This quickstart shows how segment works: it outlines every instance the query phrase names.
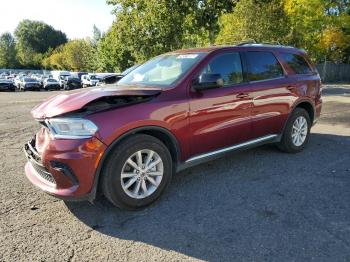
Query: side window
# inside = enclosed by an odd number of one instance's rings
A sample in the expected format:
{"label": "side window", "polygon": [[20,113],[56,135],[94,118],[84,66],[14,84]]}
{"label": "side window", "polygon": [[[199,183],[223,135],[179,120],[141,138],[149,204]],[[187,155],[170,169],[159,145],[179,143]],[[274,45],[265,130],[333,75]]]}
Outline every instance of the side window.
{"label": "side window", "polygon": [[303,57],[299,55],[288,53],[281,53],[283,59],[296,74],[307,74],[312,73],[312,71],[307,63]]}
{"label": "side window", "polygon": [[202,74],[220,74],[224,82],[224,86],[228,86],[239,83],[243,82],[243,78],[242,67],[240,56],[238,52],[229,53],[220,55],[211,60],[201,73]]}
{"label": "side window", "polygon": [[251,51],[253,52],[246,52],[246,57],[248,65],[248,69],[247,76],[250,81],[256,81],[277,78],[283,76],[283,70],[280,64],[274,55],[270,52]]}

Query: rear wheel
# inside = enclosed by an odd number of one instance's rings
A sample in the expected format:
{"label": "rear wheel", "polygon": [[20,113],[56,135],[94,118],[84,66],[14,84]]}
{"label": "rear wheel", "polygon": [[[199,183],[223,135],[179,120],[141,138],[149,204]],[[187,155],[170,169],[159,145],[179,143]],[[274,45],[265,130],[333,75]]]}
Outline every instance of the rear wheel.
{"label": "rear wheel", "polygon": [[286,125],[281,141],[277,145],[282,151],[290,153],[296,153],[302,151],[308,142],[310,133],[311,124],[310,117],[308,113],[305,109],[301,108],[296,108],[293,112]]}
{"label": "rear wheel", "polygon": [[135,135],[127,139],[117,146],[114,151],[110,155],[104,168],[102,186],[103,192],[107,199],[116,206],[125,209],[134,209],[148,205],[156,200],[170,183],[173,171],[173,165],[171,156],[166,146],[159,140],[151,136],[142,134]]}

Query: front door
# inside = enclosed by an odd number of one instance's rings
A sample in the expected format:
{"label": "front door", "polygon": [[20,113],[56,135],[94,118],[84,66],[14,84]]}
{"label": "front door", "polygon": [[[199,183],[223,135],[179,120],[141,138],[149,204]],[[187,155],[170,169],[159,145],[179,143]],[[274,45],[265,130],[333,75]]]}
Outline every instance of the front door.
{"label": "front door", "polygon": [[204,67],[199,75],[204,74],[220,74],[224,83],[223,87],[199,91],[190,90],[190,126],[191,138],[190,142],[191,156],[199,155],[220,149],[249,140],[251,137],[251,120],[250,116],[252,107],[252,100],[249,94],[249,85],[244,82],[240,52],[226,52],[214,56]]}

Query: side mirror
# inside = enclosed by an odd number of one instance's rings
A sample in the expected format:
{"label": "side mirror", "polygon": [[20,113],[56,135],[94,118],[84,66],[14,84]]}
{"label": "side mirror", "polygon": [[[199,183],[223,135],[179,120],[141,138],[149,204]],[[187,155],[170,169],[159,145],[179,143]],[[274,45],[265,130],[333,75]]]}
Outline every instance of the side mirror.
{"label": "side mirror", "polygon": [[198,78],[194,79],[192,86],[194,89],[198,91],[203,90],[217,88],[222,87],[224,84],[223,80],[220,74],[201,74]]}

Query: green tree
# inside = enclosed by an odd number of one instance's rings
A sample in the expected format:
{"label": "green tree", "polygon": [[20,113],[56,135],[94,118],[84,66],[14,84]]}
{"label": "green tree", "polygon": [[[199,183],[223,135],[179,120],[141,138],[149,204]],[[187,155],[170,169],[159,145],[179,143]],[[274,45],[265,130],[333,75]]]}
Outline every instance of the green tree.
{"label": "green tree", "polygon": [[337,0],[333,1],[327,0],[285,0],[285,10],[289,17],[291,26],[290,35],[290,41],[299,47],[306,49],[315,62],[325,61],[329,58],[334,62],[340,62],[345,61],[349,55],[346,50],[350,47],[349,41],[350,31],[349,1],[346,0],[342,1]]}
{"label": "green tree", "polygon": [[63,48],[64,59],[70,70],[79,71],[94,71],[94,66],[96,57],[95,50],[90,42],[83,40],[74,40],[67,43]]}
{"label": "green tree", "polygon": [[314,60],[320,60],[320,55],[319,57],[320,51],[318,47],[317,47],[320,41],[322,31],[326,28],[328,23],[325,11],[325,1],[321,0],[285,0],[285,10],[289,18],[291,27],[290,28],[289,39],[291,43],[300,48],[306,49]]}
{"label": "green tree", "polygon": [[98,52],[99,67],[97,68],[101,71],[119,72],[132,65],[136,63],[136,61],[132,54],[131,48],[127,45],[125,43],[121,37],[120,31],[118,30],[118,26],[115,22],[111,28],[100,41],[97,48]]}
{"label": "green tree", "polygon": [[322,32],[322,37],[320,41],[320,46],[322,50],[322,54],[324,54],[325,60],[325,64],[327,60],[328,59],[334,62],[340,62],[344,61],[346,54],[346,48],[350,46],[349,45],[350,37],[344,34],[344,32],[338,28],[334,27],[329,27]]}
{"label": "green tree", "polygon": [[236,2],[235,0],[224,0],[220,1],[216,0],[199,0],[193,1],[195,10],[195,15],[197,22],[197,28],[204,28],[208,33],[208,39],[210,44],[214,44],[217,35],[220,29],[219,21],[220,15],[231,12]]}
{"label": "green tree", "polygon": [[97,56],[96,49],[90,41],[81,39],[82,40],[73,40],[59,47],[53,51],[51,55],[43,60],[43,65],[45,68],[62,69],[76,71],[96,71],[96,66]]}
{"label": "green tree", "polygon": [[213,42],[218,31],[218,18],[223,12],[231,11],[234,5],[235,1],[231,0],[215,1],[217,0],[204,0],[186,1],[174,0],[170,1],[166,0],[108,0],[107,2],[115,7],[116,20],[111,28],[104,37],[99,46],[99,54],[101,58],[101,67],[107,69],[122,70],[136,62],[143,62],[154,56],[173,50],[201,45],[202,46]]}
{"label": "green tree", "polygon": [[288,33],[289,24],[288,23],[288,18],[284,10],[283,1],[281,0],[260,1],[254,0],[240,0],[232,13],[223,14],[220,19],[219,24],[221,29],[217,37],[216,42],[220,44],[237,42],[249,39],[253,39],[259,42],[286,42],[286,36]]}
{"label": "green tree", "polygon": [[51,26],[39,21],[24,20],[19,23],[14,33],[16,38],[17,44],[17,53],[19,61],[23,66],[30,67],[28,66],[40,67],[43,56],[50,48],[53,49],[67,42],[67,37],[63,32],[56,30]]}
{"label": "green tree", "polygon": [[99,41],[100,41],[102,37],[102,33],[100,29],[95,25],[93,25],[93,32],[92,41],[93,45],[97,45]]}
{"label": "green tree", "polygon": [[10,33],[6,32],[7,33],[3,33],[0,37],[0,67],[3,68],[14,68],[18,65],[16,58],[16,45],[15,41],[13,37]]}
{"label": "green tree", "polygon": [[160,0],[140,0],[136,1],[124,0],[109,1],[118,5],[115,11],[117,16],[114,27],[117,32],[117,39],[121,39],[125,45],[130,46],[125,48],[130,50],[137,61],[144,61],[161,53],[180,48],[182,44],[183,18],[183,14],[178,11],[179,7],[175,6],[174,1]]}
{"label": "green tree", "polygon": [[68,70],[68,66],[66,63],[63,51],[64,45],[62,45],[51,51],[51,53],[44,58],[42,62],[42,66],[46,69],[66,70],[67,68]]}

